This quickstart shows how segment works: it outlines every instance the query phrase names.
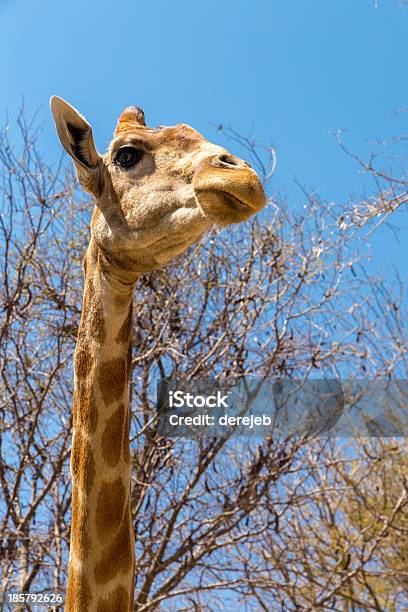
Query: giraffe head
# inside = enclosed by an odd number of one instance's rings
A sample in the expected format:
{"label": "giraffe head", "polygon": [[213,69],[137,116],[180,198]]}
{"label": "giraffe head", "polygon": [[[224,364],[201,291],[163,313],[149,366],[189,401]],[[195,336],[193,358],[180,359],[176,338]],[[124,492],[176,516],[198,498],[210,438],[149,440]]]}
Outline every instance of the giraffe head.
{"label": "giraffe head", "polygon": [[244,161],[232,155],[222,147],[211,143],[190,126],[182,124],[170,127],[149,128],[145,124],[143,111],[135,106],[124,110],[118,121],[114,135],[106,153],[101,155],[97,152],[93,139],[91,126],[73,107],[59,97],[51,97],[51,108],[62,145],[73,159],[81,186],[95,197],[95,208],[91,225],[92,236],[111,264],[130,274],[151,270],[164,265],[202,236],[212,224],[223,226],[243,221],[264,207],[266,202],[264,190],[255,171]]}

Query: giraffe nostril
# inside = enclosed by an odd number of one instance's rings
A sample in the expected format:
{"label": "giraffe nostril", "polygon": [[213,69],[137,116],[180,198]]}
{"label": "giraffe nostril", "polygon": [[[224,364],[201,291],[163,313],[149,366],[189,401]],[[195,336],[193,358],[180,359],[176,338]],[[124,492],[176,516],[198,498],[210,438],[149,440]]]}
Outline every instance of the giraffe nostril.
{"label": "giraffe nostril", "polygon": [[225,154],[218,156],[218,161],[222,163],[223,164],[230,166],[240,166],[242,165],[242,161],[235,157],[231,155]]}

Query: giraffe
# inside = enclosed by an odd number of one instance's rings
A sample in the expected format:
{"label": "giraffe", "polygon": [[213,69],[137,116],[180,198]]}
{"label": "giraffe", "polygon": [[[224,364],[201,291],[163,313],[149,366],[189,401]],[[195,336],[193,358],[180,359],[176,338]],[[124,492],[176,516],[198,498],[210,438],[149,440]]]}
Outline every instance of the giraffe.
{"label": "giraffe", "polygon": [[72,511],[66,611],[124,612],[133,609],[135,552],[130,500],[131,458],[129,444],[129,379],[132,355],[131,335],[134,287],[140,275],[163,266],[195,242],[213,225],[224,226],[243,221],[264,207],[266,200],[263,188],[255,171],[245,162],[204,138],[199,132],[184,124],[168,127],[150,128],[146,126],[143,110],[133,106],[125,109],[119,119],[111,142],[106,153],[100,156],[95,146],[91,126],[78,111],[60,97],[52,96],[50,105],[61,144],[72,158],[81,187],[93,196],[94,207],[90,228],[90,239],[83,259],[84,287],[82,311],[74,357],[73,437],[71,451]]}

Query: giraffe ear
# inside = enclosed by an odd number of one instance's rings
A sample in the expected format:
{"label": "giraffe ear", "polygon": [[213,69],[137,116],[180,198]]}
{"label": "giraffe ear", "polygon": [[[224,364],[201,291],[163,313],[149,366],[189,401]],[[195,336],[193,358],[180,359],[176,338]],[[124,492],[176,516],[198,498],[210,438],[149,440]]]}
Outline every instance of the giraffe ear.
{"label": "giraffe ear", "polygon": [[91,126],[78,111],[64,100],[56,96],[52,96],[50,100],[50,104],[56,127],[61,143],[64,148],[72,158],[76,167],[79,181],[84,189],[96,195],[101,186],[95,183],[100,183],[102,159],[97,151],[94,143]]}

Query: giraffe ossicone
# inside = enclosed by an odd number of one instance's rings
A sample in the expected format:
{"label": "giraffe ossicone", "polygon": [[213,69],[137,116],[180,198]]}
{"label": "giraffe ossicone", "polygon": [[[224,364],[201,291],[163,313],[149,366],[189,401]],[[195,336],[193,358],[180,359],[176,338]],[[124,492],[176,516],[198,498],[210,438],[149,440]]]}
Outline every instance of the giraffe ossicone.
{"label": "giraffe ossicone", "polygon": [[[71,459],[72,491],[72,520],[66,609],[70,611],[126,612],[133,609],[134,559],[134,534],[131,515],[128,387],[131,368],[131,333],[134,287],[140,274],[159,268],[184,251],[215,224],[221,226],[244,221],[265,206],[266,196],[257,174],[247,163],[207,140],[194,129],[184,124],[152,129],[146,126],[143,111],[137,107],[127,107],[119,118],[112,141],[106,153],[99,154],[94,143],[91,126],[69,103],[55,96],[51,98],[51,108],[61,143],[73,160],[81,186],[93,196],[95,206],[92,217],[90,241],[84,257],[85,282],[82,313],[74,359],[74,390],[73,437]],[[139,602],[145,601],[148,594],[138,593]]]}

